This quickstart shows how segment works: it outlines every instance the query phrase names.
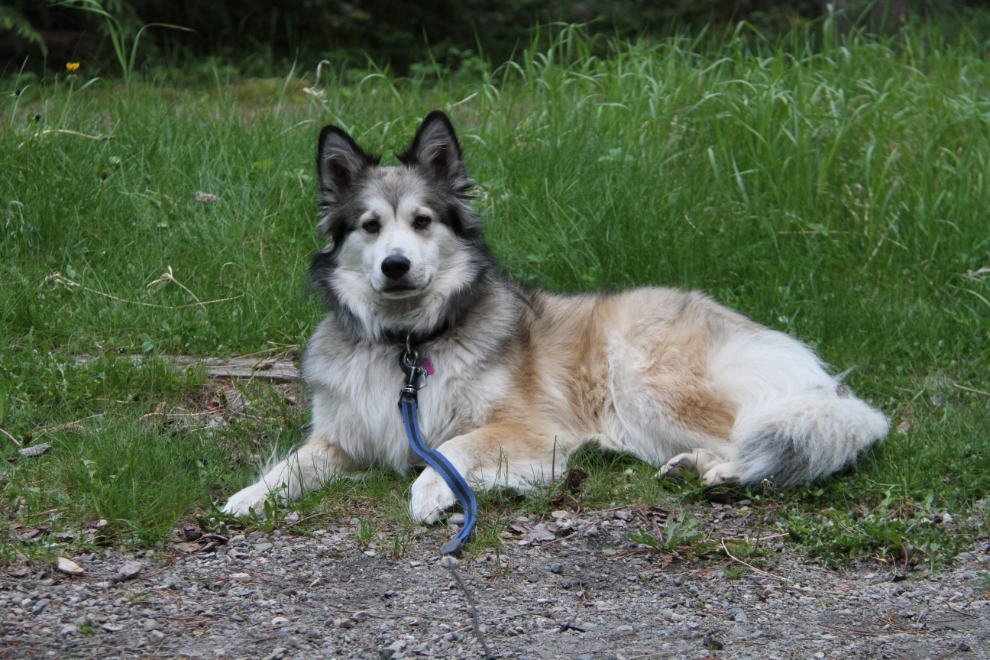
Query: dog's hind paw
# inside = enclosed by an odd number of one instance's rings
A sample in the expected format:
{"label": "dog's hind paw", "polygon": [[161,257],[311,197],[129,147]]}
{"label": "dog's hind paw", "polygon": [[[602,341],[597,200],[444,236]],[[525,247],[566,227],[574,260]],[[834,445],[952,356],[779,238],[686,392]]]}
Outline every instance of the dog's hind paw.
{"label": "dog's hind paw", "polygon": [[442,512],[455,504],[457,500],[453,492],[440,475],[432,468],[427,468],[416,480],[413,484],[411,492],[411,499],[409,508],[410,514],[414,520],[430,524],[436,523]]}
{"label": "dog's hind paw", "polygon": [[269,495],[269,490],[266,484],[260,483],[243,489],[230,497],[221,512],[229,515],[241,517],[250,515],[250,513],[253,509],[259,516],[264,516],[264,504]]}

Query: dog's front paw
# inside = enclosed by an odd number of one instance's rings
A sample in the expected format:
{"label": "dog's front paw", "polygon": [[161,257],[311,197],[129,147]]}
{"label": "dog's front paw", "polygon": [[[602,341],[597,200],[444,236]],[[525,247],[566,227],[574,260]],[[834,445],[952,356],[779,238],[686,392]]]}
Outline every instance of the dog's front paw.
{"label": "dog's front paw", "polygon": [[223,513],[234,516],[248,516],[253,509],[259,516],[263,516],[264,512],[264,504],[269,495],[269,490],[266,484],[258,483],[243,489],[230,497],[222,510]]}
{"label": "dog's front paw", "polygon": [[669,461],[656,473],[655,479],[662,480],[666,479],[674,481],[683,481],[687,473],[692,473],[695,467],[689,454],[680,454]]}
{"label": "dog's front paw", "polygon": [[410,514],[414,520],[430,524],[436,523],[442,512],[456,503],[456,496],[443,479],[433,468],[427,468],[416,480],[412,486],[410,506]]}
{"label": "dog's front paw", "polygon": [[731,462],[726,462],[713,467],[704,474],[703,479],[706,486],[711,486],[723,483],[733,483],[738,481],[739,476]]}

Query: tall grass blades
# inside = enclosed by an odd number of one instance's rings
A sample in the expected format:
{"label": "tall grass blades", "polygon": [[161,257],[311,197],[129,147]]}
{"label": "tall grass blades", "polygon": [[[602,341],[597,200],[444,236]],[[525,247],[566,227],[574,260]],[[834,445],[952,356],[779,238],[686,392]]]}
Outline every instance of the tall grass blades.
{"label": "tall grass blades", "polygon": [[[131,84],[127,100],[106,80],[75,91],[64,79],[42,87],[12,79],[0,108],[0,223],[0,326],[5,430],[20,439],[40,426],[112,410],[134,426],[123,435],[147,438],[139,412],[122,403],[141,391],[77,379],[69,355],[106,353],[227,355],[303,343],[320,316],[320,306],[306,295],[305,270],[317,242],[313,161],[317,132],[326,122],[342,125],[373,151],[389,154],[409,141],[421,117],[436,107],[452,113],[478,184],[476,205],[496,254],[511,277],[564,292],[660,284],[704,289],[720,301],[812,344],[865,397],[886,410],[896,431],[852,473],[825,483],[821,495],[836,509],[896,490],[908,501],[935,493],[934,508],[967,508],[990,488],[987,386],[990,302],[990,105],[986,85],[990,72],[985,43],[963,29],[949,36],[920,23],[885,41],[856,34],[839,42],[802,29],[771,42],[742,26],[733,34],[629,43],[584,37],[579,26],[557,26],[549,49],[529,48],[514,61],[475,76],[436,76],[425,64],[413,78],[397,78],[380,69],[323,71],[320,82],[298,70],[281,79],[242,79],[217,69],[213,85],[182,87],[150,70]],[[50,490],[65,493],[89,483],[76,472]],[[66,404],[51,406],[24,393],[48,391]],[[182,400],[172,377],[161,383],[170,402]],[[65,435],[67,447],[85,447],[87,436]],[[38,359],[64,366],[32,373]],[[136,37],[125,64],[132,67]]]}

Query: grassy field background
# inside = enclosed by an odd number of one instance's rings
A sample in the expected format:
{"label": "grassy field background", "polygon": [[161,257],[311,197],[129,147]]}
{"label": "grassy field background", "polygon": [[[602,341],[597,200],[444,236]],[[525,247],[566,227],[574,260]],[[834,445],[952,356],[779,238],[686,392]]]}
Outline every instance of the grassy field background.
{"label": "grassy field background", "polygon": [[[111,521],[120,542],[155,548],[180,520],[211,513],[210,495],[230,495],[254,475],[253,459],[302,441],[305,406],[287,404],[284,391],[260,385],[239,386],[251,412],[223,430],[162,425],[161,410],[194,409],[205,400],[203,374],[180,374],[154,355],[228,356],[292,350],[306,340],[322,311],[306,294],[305,269],[317,249],[314,162],[317,132],[326,123],[338,124],[391,164],[426,113],[439,107],[452,115],[478,186],[476,206],[494,251],[510,277],[564,292],[654,284],[703,289],[721,302],[810,343],[865,398],[886,411],[893,429],[884,443],[861,459],[859,470],[786,493],[748,493],[796,543],[831,560],[910,553],[919,561],[940,561],[988,533],[988,509],[979,505],[990,489],[990,325],[990,114],[988,46],[963,34],[948,42],[937,30],[916,26],[885,42],[859,37],[831,44],[800,30],[772,44],[751,33],[635,45],[588,40],[575,28],[561,28],[554,46],[482,74],[397,79],[374,71],[346,71],[293,71],[278,79],[243,79],[216,73],[213,83],[185,86],[174,77],[137,76],[129,85],[67,73],[52,85],[7,78],[0,109],[0,418],[4,497],[0,509],[0,562],[58,552],[58,545],[23,543],[15,530],[46,519],[60,527],[100,518]],[[656,484],[648,465],[585,451],[573,463],[592,474],[576,495],[584,506],[704,501],[698,485]],[[344,511],[351,500],[378,500],[382,527],[397,535],[411,524],[401,512],[411,480],[385,473],[364,483],[338,484],[300,505],[307,510]],[[515,506],[539,512],[553,506],[552,492],[523,502],[491,496],[479,543],[496,544],[499,524]],[[13,441],[54,445],[41,458],[21,458]],[[931,519],[946,510],[956,519],[950,535]],[[143,365],[120,359],[121,355],[146,354]],[[196,201],[197,191],[217,195],[213,202]]]}

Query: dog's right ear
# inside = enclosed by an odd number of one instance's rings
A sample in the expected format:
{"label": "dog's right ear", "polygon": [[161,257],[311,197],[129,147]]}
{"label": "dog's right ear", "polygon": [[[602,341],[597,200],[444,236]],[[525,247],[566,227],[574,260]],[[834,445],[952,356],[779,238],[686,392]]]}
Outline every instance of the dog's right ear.
{"label": "dog's right ear", "polygon": [[380,159],[369,155],[341,128],[331,125],[323,128],[320,134],[317,161],[317,169],[320,187],[319,196],[321,206],[330,213],[340,204],[343,194],[355,181],[366,168],[377,165]]}

